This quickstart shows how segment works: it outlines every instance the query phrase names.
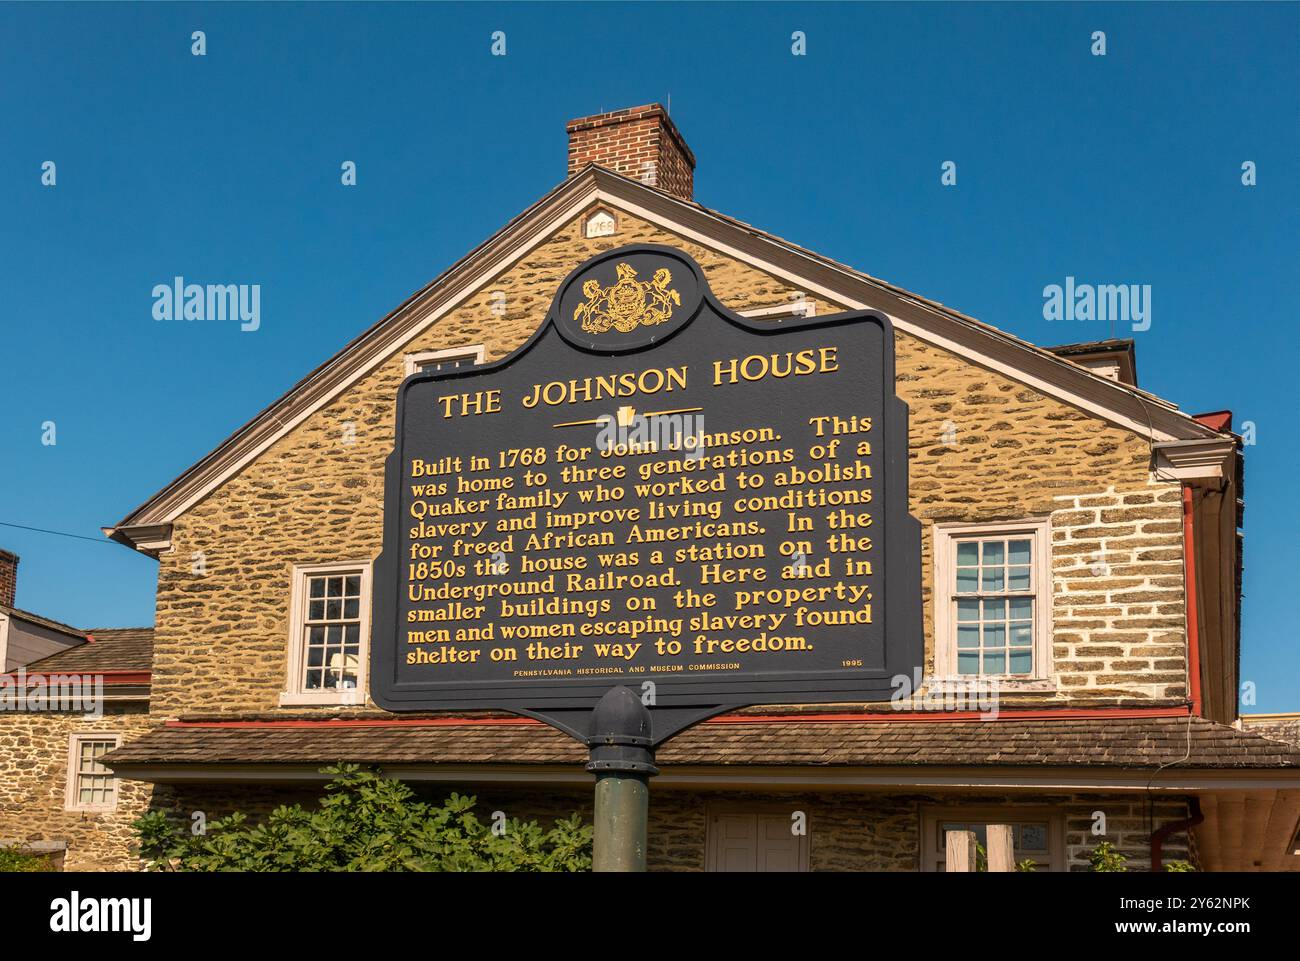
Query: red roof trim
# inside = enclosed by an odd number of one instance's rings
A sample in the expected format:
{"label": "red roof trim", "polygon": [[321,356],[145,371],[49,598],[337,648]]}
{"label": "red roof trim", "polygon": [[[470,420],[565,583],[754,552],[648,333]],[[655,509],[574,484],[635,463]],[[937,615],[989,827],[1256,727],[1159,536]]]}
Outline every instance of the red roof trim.
{"label": "red roof trim", "polygon": [[[23,672],[29,681],[34,678],[42,678],[47,681],[53,677],[81,676],[102,677],[104,685],[134,685],[149,684],[151,680],[151,671],[105,670],[81,670],[70,669],[57,671]],[[4,681],[17,684],[20,677],[12,671],[0,676]]]}
{"label": "red roof trim", "polygon": [[[751,723],[881,723],[911,721],[982,721],[986,722],[1027,720],[1183,717],[1189,715],[1189,708],[1185,707],[1150,708],[1005,710],[998,713],[995,719],[976,711],[895,712],[874,714],[852,713],[793,715],[751,715],[729,714],[708,719],[704,723],[720,724]],[[444,717],[440,718],[347,719],[325,718],[318,720],[298,718],[280,720],[272,719],[248,720],[170,720],[164,726],[173,728],[322,729],[475,726],[510,726],[541,725],[539,721],[525,717],[495,718]]]}

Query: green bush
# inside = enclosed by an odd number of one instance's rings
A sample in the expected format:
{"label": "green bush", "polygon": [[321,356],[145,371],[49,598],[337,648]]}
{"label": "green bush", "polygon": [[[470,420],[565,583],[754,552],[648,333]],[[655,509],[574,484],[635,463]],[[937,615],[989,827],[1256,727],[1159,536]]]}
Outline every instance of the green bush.
{"label": "green bush", "polygon": [[54,869],[48,858],[42,855],[26,852],[13,848],[0,847],[0,873],[46,872]]}
{"label": "green bush", "polygon": [[474,815],[475,798],[453,794],[440,805],[419,800],[407,784],[349,763],[322,770],[333,777],[318,807],[308,810],[299,805],[277,807],[262,824],[251,824],[241,812],[208,823],[203,834],[195,835],[176,817],[165,811],[153,811],[133,822],[148,869],[203,872],[237,871],[296,872],[359,871],[490,871],[573,872],[591,870],[592,829],[575,814],[544,831],[535,821],[506,820],[504,832],[496,833]]}
{"label": "green bush", "polygon": [[1089,856],[1092,872],[1127,872],[1127,857],[1115,850],[1109,841],[1101,841]]}

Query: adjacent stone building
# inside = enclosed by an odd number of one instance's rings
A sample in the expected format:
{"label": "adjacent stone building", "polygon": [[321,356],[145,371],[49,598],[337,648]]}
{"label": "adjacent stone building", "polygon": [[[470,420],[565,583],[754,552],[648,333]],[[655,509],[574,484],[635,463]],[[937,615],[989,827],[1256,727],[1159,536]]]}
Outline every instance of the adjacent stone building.
{"label": "adjacent stone building", "polygon": [[[342,760],[372,763],[431,792],[460,790],[514,816],[546,818],[591,806],[583,747],[539,722],[486,712],[392,716],[367,698],[371,568],[380,549],[385,459],[393,445],[394,398],[404,377],[430,366],[477,364],[509,356],[537,330],[562,279],[596,253],[630,244],[657,243],[688,252],[726,308],[770,321],[871,307],[888,315],[896,332],[897,392],[910,408],[910,512],[921,521],[926,648],[923,689],[889,703],[750,707],[706,721],[666,743],[652,787],[649,864],[657,870],[942,870],[945,829],[1012,823],[1018,855],[1048,870],[1082,870],[1097,843],[1107,839],[1140,870],[1177,858],[1210,870],[1293,870],[1300,805],[1300,748],[1237,729],[1242,458],[1229,414],[1190,415],[1138,387],[1132,341],[1043,348],[703,206],[692,197],[695,158],[662,107],[654,105],[570,121],[569,178],[293,387],[199,462],[107,531],[118,542],[158,558],[159,572],[147,702],[96,723],[123,743],[102,759],[113,770],[119,819],[152,804],[217,815],[236,807],[256,814],[319,785],[321,766]],[[0,837],[66,843],[69,866],[124,866],[131,858],[117,823],[93,839],[55,803],[67,791],[66,742],[80,722],[0,716],[0,770],[7,772]],[[963,625],[973,600],[1002,611],[996,651]],[[946,696],[976,678],[997,692],[996,712],[955,706]],[[343,649],[322,660],[313,632],[338,630]]]}

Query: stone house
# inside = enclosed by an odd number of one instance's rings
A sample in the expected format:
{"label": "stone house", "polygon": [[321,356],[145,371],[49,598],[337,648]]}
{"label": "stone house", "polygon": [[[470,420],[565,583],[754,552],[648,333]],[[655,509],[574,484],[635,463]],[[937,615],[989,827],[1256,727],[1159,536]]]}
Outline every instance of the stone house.
{"label": "stone house", "polygon": [[[541,324],[560,281],[595,254],[635,242],[679,247],[700,264],[715,296],[738,314],[773,320],[869,308],[888,314],[896,332],[897,393],[910,408],[910,510],[923,524],[921,557],[926,643],[924,687],[899,703],[752,706],[698,724],[663,746],[650,793],[649,864],[657,870],[942,870],[945,828],[1012,823],[1018,855],[1052,871],[1083,870],[1095,844],[1108,839],[1138,871],[1180,858],[1207,870],[1294,870],[1300,802],[1300,749],[1237,728],[1243,456],[1228,413],[1192,416],[1138,387],[1133,342],[1111,341],[1046,349],[696,203],[692,192],[695,157],[662,106],[651,105],[570,121],[567,179],[331,358],[105,533],[159,561],[147,699],[98,720],[94,731],[121,744],[97,758],[91,777],[66,766],[71,722],[42,717],[0,716],[0,768],[6,778],[0,837],[66,844],[68,866],[125,866],[131,860],[121,826],[150,804],[216,816],[236,807],[255,814],[319,786],[321,766],[342,760],[374,764],[431,792],[458,790],[512,816],[545,818],[590,809],[591,781],[580,744],[533,720],[488,712],[394,716],[367,698],[371,571],[381,544],[385,459],[393,445],[394,398],[404,378],[424,368],[499,360],[519,348]],[[945,678],[985,680],[997,693],[997,713],[934,706]],[[62,800],[110,768],[114,807],[73,813]],[[989,602],[995,624],[984,641],[961,624],[969,601]],[[107,643],[95,668],[137,669],[138,648],[118,663]],[[335,630],[343,648],[323,660],[312,638]]]}

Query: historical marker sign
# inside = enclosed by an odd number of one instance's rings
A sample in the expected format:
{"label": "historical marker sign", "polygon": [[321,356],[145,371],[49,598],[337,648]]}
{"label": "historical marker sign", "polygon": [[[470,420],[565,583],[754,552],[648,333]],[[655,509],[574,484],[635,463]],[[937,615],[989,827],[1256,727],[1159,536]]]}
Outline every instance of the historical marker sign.
{"label": "historical marker sign", "polygon": [[693,260],[672,248],[638,245],[599,255],[563,283],[543,326],[518,352],[496,364],[409,376],[399,391],[395,448],[387,464],[383,553],[375,569],[371,686],[376,703],[392,711],[495,708],[537,716],[579,735],[577,717],[616,684],[643,692],[655,718],[655,739],[719,709],[741,705],[876,700],[890,696],[899,673],[911,677],[922,662],[919,525],[907,512],[907,408],[894,394],[893,332],[886,317],[872,311],[776,321],[742,319],[719,304]]}

